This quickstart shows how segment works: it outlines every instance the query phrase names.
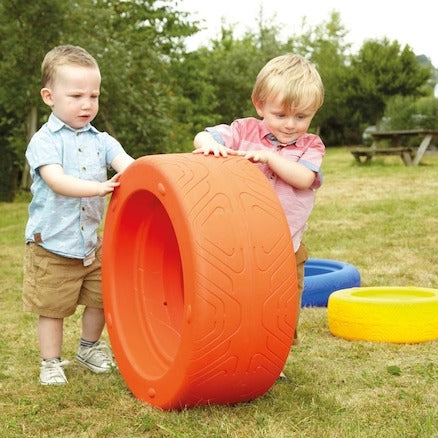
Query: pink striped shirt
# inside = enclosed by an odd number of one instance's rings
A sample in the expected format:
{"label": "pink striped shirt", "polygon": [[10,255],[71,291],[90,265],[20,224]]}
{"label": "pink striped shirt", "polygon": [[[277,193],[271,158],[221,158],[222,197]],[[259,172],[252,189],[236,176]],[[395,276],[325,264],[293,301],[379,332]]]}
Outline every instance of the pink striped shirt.
{"label": "pink striped shirt", "polygon": [[309,217],[315,203],[315,191],[322,183],[321,163],[326,148],[319,136],[306,133],[290,144],[280,144],[269,131],[263,121],[255,118],[244,118],[236,120],[229,125],[222,124],[205,129],[220,143],[234,150],[253,151],[251,150],[269,149],[284,157],[297,162],[315,172],[315,181],[309,189],[296,189],[279,178],[271,170],[267,164],[256,164],[271,183],[283,207],[293,240],[294,250],[298,250]]}

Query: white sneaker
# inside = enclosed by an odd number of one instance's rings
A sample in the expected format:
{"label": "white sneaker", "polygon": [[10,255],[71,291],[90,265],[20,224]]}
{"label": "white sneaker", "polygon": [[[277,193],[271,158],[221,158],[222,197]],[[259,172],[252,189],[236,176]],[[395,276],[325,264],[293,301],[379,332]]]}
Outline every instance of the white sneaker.
{"label": "white sneaker", "polygon": [[281,372],[277,379],[277,380],[282,381],[286,381],[288,379],[286,375],[285,376],[284,372]]}
{"label": "white sneaker", "polygon": [[109,373],[116,367],[113,361],[111,352],[108,346],[103,342],[98,341],[91,347],[85,347],[79,346],[78,352],[76,357],[77,361],[95,373]]}
{"label": "white sneaker", "polygon": [[50,359],[48,360],[42,360],[40,368],[40,375],[39,380],[42,385],[62,385],[68,383],[68,381],[65,375],[63,368],[69,365],[69,361],[65,360],[55,359]]}

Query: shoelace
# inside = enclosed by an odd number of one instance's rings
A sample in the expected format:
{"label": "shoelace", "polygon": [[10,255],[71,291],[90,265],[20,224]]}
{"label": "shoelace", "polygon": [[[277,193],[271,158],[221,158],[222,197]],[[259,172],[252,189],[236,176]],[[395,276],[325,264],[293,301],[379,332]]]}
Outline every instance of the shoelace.
{"label": "shoelace", "polygon": [[67,360],[62,360],[64,361],[50,361],[46,362],[45,368],[45,372],[48,374],[48,378],[51,379],[57,377],[59,377],[60,372],[59,371],[60,367],[62,370],[62,375],[63,373],[63,368],[68,366],[71,363]]}
{"label": "shoelace", "polygon": [[98,358],[100,360],[104,362],[112,363],[111,357],[111,353],[107,345],[103,342],[100,342],[91,347],[86,351],[85,355],[85,359],[89,359],[90,356],[94,356]]}

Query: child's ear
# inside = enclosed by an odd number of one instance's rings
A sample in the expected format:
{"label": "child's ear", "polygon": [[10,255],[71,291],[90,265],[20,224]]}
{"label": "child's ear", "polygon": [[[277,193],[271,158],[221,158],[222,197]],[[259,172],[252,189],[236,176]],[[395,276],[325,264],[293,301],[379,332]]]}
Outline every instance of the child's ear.
{"label": "child's ear", "polygon": [[263,108],[263,104],[260,102],[253,99],[252,101],[254,106],[256,110],[258,115],[263,118],[264,116]]}
{"label": "child's ear", "polygon": [[49,106],[51,106],[53,105],[52,94],[50,89],[46,88],[42,88],[40,92],[43,102]]}

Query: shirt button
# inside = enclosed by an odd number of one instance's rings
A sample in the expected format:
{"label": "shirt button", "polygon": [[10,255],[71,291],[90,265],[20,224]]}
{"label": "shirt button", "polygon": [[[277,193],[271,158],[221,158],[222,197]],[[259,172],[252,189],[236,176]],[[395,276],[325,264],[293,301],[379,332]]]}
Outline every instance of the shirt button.
{"label": "shirt button", "polygon": [[83,205],[81,208],[82,211],[85,211],[85,207]]}
{"label": "shirt button", "polygon": [[84,226],[81,226],[81,230],[84,231]]}
{"label": "shirt button", "polygon": [[78,151],[81,152],[84,150],[80,147],[79,149],[78,147]]}
{"label": "shirt button", "polygon": [[85,172],[86,171],[86,167],[84,166],[80,169]]}

